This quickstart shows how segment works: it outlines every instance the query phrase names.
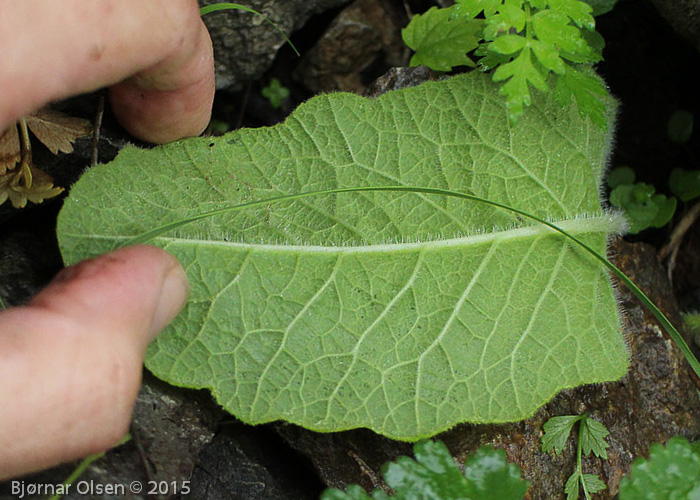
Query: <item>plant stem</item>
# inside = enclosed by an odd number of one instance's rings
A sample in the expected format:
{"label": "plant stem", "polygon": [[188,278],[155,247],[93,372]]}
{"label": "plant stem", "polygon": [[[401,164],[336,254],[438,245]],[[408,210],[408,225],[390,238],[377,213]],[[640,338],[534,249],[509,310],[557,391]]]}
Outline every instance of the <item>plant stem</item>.
{"label": "plant stem", "polygon": [[579,480],[585,496],[587,500],[592,500],[586,486],[585,482],[583,478],[582,461],[582,452],[583,430],[583,423],[586,418],[588,418],[586,413],[578,423],[579,429],[578,441],[577,446],[577,468]]}

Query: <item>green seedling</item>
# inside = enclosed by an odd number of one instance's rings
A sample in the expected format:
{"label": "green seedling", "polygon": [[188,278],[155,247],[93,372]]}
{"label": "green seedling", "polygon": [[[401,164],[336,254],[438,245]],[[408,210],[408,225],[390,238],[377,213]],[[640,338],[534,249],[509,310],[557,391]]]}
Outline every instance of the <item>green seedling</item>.
{"label": "green seedling", "polygon": [[587,413],[577,416],[562,416],[550,418],[543,426],[545,433],[542,439],[542,452],[549,452],[562,453],[574,425],[578,423],[577,457],[575,470],[568,479],[565,485],[565,492],[568,500],[577,500],[582,489],[586,500],[591,500],[591,495],[604,490],[606,486],[597,475],[585,474],[582,467],[582,457],[591,453],[600,458],[607,459],[607,450],[608,445],[604,439],[610,434],[603,424],[589,417]]}
{"label": "green seedling", "polygon": [[688,202],[700,197],[700,170],[687,170],[676,168],[672,170],[669,179],[669,187],[672,193],[684,202]]}
{"label": "green seedling", "polygon": [[277,78],[272,78],[268,86],[262,89],[261,94],[264,97],[268,99],[272,107],[276,109],[280,107],[284,100],[288,98],[290,94],[289,89],[283,86]]}
{"label": "green seedling", "polygon": [[669,119],[667,127],[667,133],[669,138],[673,143],[681,145],[688,143],[692,135],[694,124],[694,118],[693,114],[686,110],[678,110],[673,113]]}
{"label": "green seedling", "polygon": [[634,174],[627,166],[612,171],[608,182],[612,190],[610,194],[610,203],[614,206],[623,209],[629,221],[628,233],[635,234],[652,227],[657,228],[665,226],[671,219],[676,209],[677,202],[675,197],[667,197],[661,194],[657,194],[654,186],[649,184],[640,182],[634,183]]}

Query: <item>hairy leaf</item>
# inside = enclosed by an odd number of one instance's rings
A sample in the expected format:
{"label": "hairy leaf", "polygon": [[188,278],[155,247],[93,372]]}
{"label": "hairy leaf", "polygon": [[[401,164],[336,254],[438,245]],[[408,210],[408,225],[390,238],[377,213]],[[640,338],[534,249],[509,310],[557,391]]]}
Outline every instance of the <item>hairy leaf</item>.
{"label": "hairy leaf", "polygon": [[410,62],[411,66],[425,65],[437,71],[449,71],[456,66],[475,66],[475,64],[466,54],[475,49],[478,45],[481,22],[454,16],[453,8],[438,9],[434,7],[423,14],[415,15],[407,27],[402,30],[402,37],[407,46],[416,51]]}
{"label": "hairy leaf", "polygon": [[558,76],[554,92],[555,99],[563,106],[568,106],[573,97],[582,116],[589,116],[592,121],[603,130],[607,130],[607,116],[609,112],[606,108],[608,93],[602,81],[591,71],[581,67],[567,66],[565,72]]}
{"label": "hairy leaf", "polygon": [[167,249],[181,260],[193,284],[190,298],[181,315],[150,347],[146,365],[158,376],[177,385],[210,389],[225,408],[249,424],[282,419],[325,432],[365,426],[393,438],[413,440],[434,434],[460,422],[500,422],[524,419],[562,388],[619,378],[628,365],[610,282],[595,260],[548,228],[487,205],[427,193],[347,192],[239,206],[288,194],[363,186],[425,186],[475,194],[555,221],[602,253],[609,233],[620,229],[620,221],[601,210],[598,193],[610,138],[574,111],[564,110],[553,101],[538,99],[532,113],[511,126],[503,99],[489,78],[478,72],[387,94],[374,100],[341,93],[314,98],[297,109],[285,123],[270,128],[237,131],[218,138],[191,139],[151,150],[125,148],[113,163],[89,170],[74,188],[59,218],[58,233],[67,264],[136,241],[147,241]]}
{"label": "hairy leaf", "polygon": [[694,499],[700,498],[700,445],[696,443],[690,444],[684,437],[676,436],[671,438],[665,446],[658,444],[652,445],[648,460],[642,458],[635,461],[632,466],[630,474],[621,480],[619,500],[643,500]]}

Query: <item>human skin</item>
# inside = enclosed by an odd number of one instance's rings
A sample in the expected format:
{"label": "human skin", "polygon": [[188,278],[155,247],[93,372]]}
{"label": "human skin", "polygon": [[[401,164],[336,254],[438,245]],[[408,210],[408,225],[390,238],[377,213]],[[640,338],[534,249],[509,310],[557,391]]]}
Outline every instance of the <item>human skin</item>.
{"label": "human skin", "polygon": [[[0,466],[0,480],[15,477],[104,450],[116,444],[127,431],[140,382],[143,357],[148,342],[174,318],[186,299],[188,287],[185,273],[172,255],[151,246],[126,248],[66,269],[29,303],[0,313]],[[194,0],[66,0],[60,2],[0,0],[0,130],[50,101],[108,86],[113,112],[128,131],[142,140],[159,143],[201,133],[209,121],[214,91],[212,46]]]}

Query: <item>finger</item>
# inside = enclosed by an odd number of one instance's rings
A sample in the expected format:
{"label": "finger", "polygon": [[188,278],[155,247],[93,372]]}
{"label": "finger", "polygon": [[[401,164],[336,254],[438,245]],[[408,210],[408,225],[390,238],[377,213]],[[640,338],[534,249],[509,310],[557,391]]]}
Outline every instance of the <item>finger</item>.
{"label": "finger", "polygon": [[154,247],[141,246],[120,250],[65,270],[26,306],[9,310],[0,315],[0,399],[3,403],[0,414],[0,479],[46,468],[59,463],[95,453],[113,446],[127,432],[133,404],[139,388],[143,357],[148,341],[177,314],[187,296],[187,281],[183,270],[172,256]]}
{"label": "finger", "polygon": [[60,2],[46,2],[42,0],[25,0],[7,3],[0,11],[0,45],[2,52],[0,65],[0,131],[12,122],[51,101],[121,82],[133,75],[138,75],[114,90],[114,108],[127,127],[144,140],[164,141],[187,135],[196,135],[205,127],[209,117],[214,90],[213,58],[210,39],[200,18],[196,0],[190,0],[64,0]]}

